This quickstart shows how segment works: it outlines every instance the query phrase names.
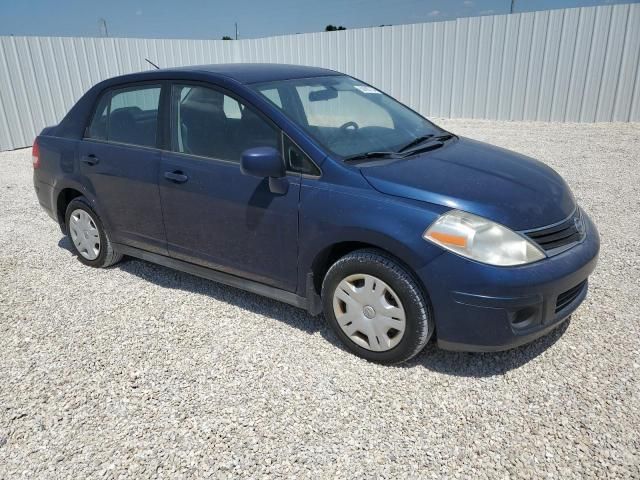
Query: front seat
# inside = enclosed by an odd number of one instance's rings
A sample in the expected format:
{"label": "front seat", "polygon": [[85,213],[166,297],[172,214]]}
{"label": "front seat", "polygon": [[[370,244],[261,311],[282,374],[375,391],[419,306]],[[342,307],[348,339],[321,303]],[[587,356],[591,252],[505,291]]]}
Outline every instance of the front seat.
{"label": "front seat", "polygon": [[249,108],[246,107],[242,109],[239,131],[236,134],[236,138],[235,145],[237,150],[232,153],[239,158],[244,150],[255,147],[263,147],[267,146],[279,149],[278,135],[272,126],[255,112]]}
{"label": "front seat", "polygon": [[227,119],[223,109],[223,94],[209,89],[201,88],[194,91],[180,107],[180,129],[182,145],[182,151],[196,155],[225,159],[229,158],[227,154]]}

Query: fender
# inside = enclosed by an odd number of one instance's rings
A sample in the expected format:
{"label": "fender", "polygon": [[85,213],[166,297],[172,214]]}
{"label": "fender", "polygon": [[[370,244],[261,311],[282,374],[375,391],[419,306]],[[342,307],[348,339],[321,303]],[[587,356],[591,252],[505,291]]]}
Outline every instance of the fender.
{"label": "fender", "polygon": [[[57,204],[59,196],[64,189],[72,189],[80,192],[89,202],[94,211],[100,216],[100,218],[107,229],[111,229],[111,223],[109,218],[103,210],[97,200],[93,186],[86,177],[74,173],[58,179],[54,182],[51,201],[55,212],[57,213]],[[62,232],[66,234],[65,225],[65,219],[58,216],[58,222]]]}
{"label": "fender", "polygon": [[364,246],[374,247],[391,253],[398,259],[408,265],[413,265],[416,269],[421,268],[443,253],[442,249],[422,238],[423,231],[447,208],[423,202],[419,202],[380,194],[369,187],[357,188],[333,184],[330,188],[319,188],[315,185],[307,183],[301,190],[298,277],[298,292],[304,294],[308,282],[307,277],[311,272],[318,286],[316,275],[323,275],[328,267],[326,262],[333,249],[346,247],[346,251]]}

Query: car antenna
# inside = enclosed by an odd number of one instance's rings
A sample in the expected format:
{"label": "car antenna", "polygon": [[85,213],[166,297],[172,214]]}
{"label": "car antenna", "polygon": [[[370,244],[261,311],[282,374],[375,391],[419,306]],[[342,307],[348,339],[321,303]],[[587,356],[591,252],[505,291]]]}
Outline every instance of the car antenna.
{"label": "car antenna", "polygon": [[151,61],[147,58],[145,58],[145,62],[146,61],[150,64],[157,69],[160,69],[160,67]]}

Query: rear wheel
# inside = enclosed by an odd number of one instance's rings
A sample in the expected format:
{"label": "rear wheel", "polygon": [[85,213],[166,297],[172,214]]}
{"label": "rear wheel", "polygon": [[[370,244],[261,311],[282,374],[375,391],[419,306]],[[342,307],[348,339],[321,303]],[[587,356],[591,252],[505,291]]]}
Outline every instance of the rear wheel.
{"label": "rear wheel", "polygon": [[73,199],[66,208],[66,226],[74,251],[81,262],[86,265],[99,268],[111,266],[121,260],[122,255],[115,252],[110,240],[98,215],[91,207],[86,198],[81,196]]}
{"label": "rear wheel", "polygon": [[322,295],[325,316],[338,336],[349,350],[366,359],[386,364],[399,363],[410,359],[422,350],[433,333],[433,324],[428,303],[421,289],[411,274],[396,260],[378,250],[366,249],[353,252],[343,257],[330,267],[323,282]]}

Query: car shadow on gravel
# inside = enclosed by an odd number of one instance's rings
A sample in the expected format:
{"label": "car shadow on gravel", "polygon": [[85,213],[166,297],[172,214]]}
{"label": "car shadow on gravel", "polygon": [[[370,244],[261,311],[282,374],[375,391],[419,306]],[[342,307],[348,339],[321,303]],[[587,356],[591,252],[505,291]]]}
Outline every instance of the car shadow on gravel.
{"label": "car shadow on gravel", "polygon": [[309,334],[319,332],[324,335],[324,320],[320,317],[313,317],[304,310],[260,295],[166,267],[139,259],[124,256],[124,259],[113,267],[134,275],[143,280],[165,288],[180,290],[205,295],[215,300],[226,303],[263,316],[278,320]]}
{"label": "car shadow on gravel", "polygon": [[453,352],[440,349],[432,342],[416,357],[402,366],[409,368],[417,366],[422,366],[433,371],[449,375],[471,377],[486,377],[504,374],[509,371],[519,368],[544,352],[557,342],[569,327],[571,317],[546,335],[526,345],[502,352],[479,353]]}
{"label": "car shadow on gravel", "polygon": [[[283,322],[308,334],[319,333],[325,340],[346,353],[351,354],[341,343],[321,316],[311,316],[304,310],[255,294],[221,284],[146,261],[125,257],[123,261],[110,268],[118,269],[161,287],[202,294],[237,307]],[[527,345],[503,352],[487,353],[475,353],[453,352],[439,349],[433,339],[417,357],[394,368],[417,368],[422,367],[442,374],[467,377],[486,377],[500,375],[524,365],[541,354],[553,345],[566,331],[570,322],[570,318],[547,335]],[[58,246],[73,253],[69,238],[65,236],[60,239]]]}
{"label": "car shadow on gravel", "polygon": [[[305,310],[256,294],[232,287],[150,262],[131,257],[125,256],[122,261],[109,268],[120,270],[161,287],[205,295],[217,300],[288,324],[308,334],[319,332],[325,337],[332,334],[322,318],[309,315]],[[58,243],[59,247],[68,251],[75,255],[69,237],[63,236]],[[334,344],[340,347],[337,337],[328,340]]]}
{"label": "car shadow on gravel", "polygon": [[74,254],[75,256],[75,252],[73,250],[70,238],[67,236],[62,236],[58,243],[58,247],[68,251]]}

